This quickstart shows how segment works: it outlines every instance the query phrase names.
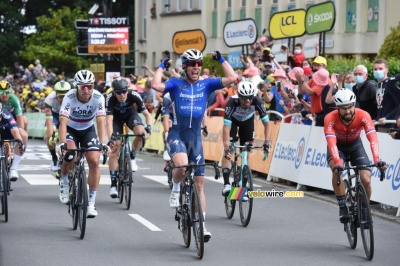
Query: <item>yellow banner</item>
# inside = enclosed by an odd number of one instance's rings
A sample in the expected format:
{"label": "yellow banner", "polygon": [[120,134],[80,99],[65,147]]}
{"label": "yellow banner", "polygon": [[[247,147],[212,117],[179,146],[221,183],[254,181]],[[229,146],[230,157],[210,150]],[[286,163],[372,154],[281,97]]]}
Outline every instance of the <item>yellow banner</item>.
{"label": "yellow banner", "polygon": [[91,54],[128,54],[129,52],[129,45],[111,44],[103,44],[99,45],[88,45],[88,53]]}
{"label": "yellow banner", "polygon": [[280,39],[284,38],[297,37],[301,36],[305,34],[305,22],[304,24],[305,19],[306,11],[302,9],[297,9],[299,10],[294,10],[276,13],[271,17],[269,26],[270,34],[273,39]]}
{"label": "yellow banner", "polygon": [[181,54],[188,49],[194,48],[195,49],[202,51],[205,49],[206,45],[206,37],[204,33],[200,28],[196,30],[184,31],[176,32],[173,37],[172,43],[174,51],[178,54]]}

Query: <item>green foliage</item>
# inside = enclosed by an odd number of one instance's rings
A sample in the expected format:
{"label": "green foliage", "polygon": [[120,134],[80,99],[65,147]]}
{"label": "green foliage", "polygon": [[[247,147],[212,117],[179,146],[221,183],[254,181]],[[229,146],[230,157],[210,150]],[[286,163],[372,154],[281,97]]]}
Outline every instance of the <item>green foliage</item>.
{"label": "green foliage", "polygon": [[[327,69],[330,73],[340,73],[340,72],[344,73],[348,71],[353,71],[356,66],[359,65],[364,65],[367,69],[369,78],[374,79],[375,79],[373,75],[373,61],[365,60],[359,60],[343,58],[337,59],[328,58],[327,61],[328,66]],[[393,76],[398,73],[400,73],[400,59],[390,58],[388,60],[387,58],[389,71],[388,75],[389,77]]]}
{"label": "green foliage", "polygon": [[89,60],[76,54],[75,20],[78,19],[86,19],[88,15],[87,12],[83,12],[79,7],[71,11],[69,7],[64,7],[55,11],[49,8],[49,16],[43,15],[37,18],[37,32],[33,34],[29,35],[24,38],[24,43],[25,49],[20,52],[20,56],[28,62],[33,62],[37,59],[40,59],[42,65],[48,68],[52,68],[54,72],[59,72],[63,71],[67,74],[74,73],[77,69],[88,68],[90,63]]}
{"label": "green foliage", "polygon": [[[210,74],[212,74],[212,70],[215,69],[217,73],[217,76],[224,76],[224,73],[221,64],[217,61],[211,59],[211,54],[204,54],[203,61],[203,69],[206,68],[207,68],[210,70]],[[226,54],[222,55],[226,58],[227,56]]]}
{"label": "green foliage", "polygon": [[400,36],[400,21],[397,27],[391,27],[391,33],[387,35],[384,42],[381,47],[379,51],[378,58],[384,58],[386,59],[395,58],[399,59],[400,55],[400,42],[399,44]]}

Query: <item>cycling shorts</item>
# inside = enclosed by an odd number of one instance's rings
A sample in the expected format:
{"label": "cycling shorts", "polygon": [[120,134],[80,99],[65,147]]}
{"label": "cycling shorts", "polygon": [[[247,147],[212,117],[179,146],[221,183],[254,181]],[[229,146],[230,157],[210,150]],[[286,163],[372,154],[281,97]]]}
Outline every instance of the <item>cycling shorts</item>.
{"label": "cycling shorts", "polygon": [[253,118],[243,121],[239,121],[235,119],[232,119],[232,123],[230,133],[230,141],[231,141],[235,140],[238,132],[239,130],[239,136],[240,144],[241,146],[245,145],[246,142],[253,142],[255,136],[254,127],[254,118]]}
{"label": "cycling shorts", "polygon": [[77,147],[91,149],[100,149],[100,142],[97,135],[94,124],[88,128],[84,130],[77,130],[67,126],[67,134],[66,136],[67,142],[73,142],[75,143]]}

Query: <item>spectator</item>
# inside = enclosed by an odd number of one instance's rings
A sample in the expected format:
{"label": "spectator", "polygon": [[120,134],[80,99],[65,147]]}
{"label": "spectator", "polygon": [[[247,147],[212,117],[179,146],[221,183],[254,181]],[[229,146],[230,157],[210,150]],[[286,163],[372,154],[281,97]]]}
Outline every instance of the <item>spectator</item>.
{"label": "spectator", "polygon": [[373,72],[374,76],[378,81],[378,86],[376,94],[377,106],[377,120],[379,123],[378,132],[389,132],[389,128],[394,125],[391,123],[385,123],[386,120],[395,120],[399,106],[400,96],[400,89],[397,83],[400,79],[400,74],[397,74],[393,77],[388,78],[388,62],[384,59],[376,59],[373,64]]}
{"label": "spectator", "polygon": [[225,109],[226,105],[230,97],[229,98],[228,92],[228,88],[224,88],[220,90],[216,90],[216,101],[212,106],[208,107],[207,112],[207,113],[210,117],[211,115],[224,116],[225,111],[214,111],[214,109],[219,108],[226,110]]}
{"label": "spectator", "polygon": [[[390,133],[389,133],[393,139],[400,139],[400,129],[397,129],[397,130]],[[399,107],[397,115],[397,119],[396,124],[397,124],[397,128],[400,128],[400,107]]]}
{"label": "spectator", "polygon": [[373,80],[368,78],[368,72],[367,68],[363,65],[359,65],[354,68],[354,76],[356,84],[353,90],[356,96],[357,106],[358,104],[359,108],[368,112],[373,120],[375,120],[377,115],[377,111],[376,92],[379,85]]}
{"label": "spectator", "polygon": [[[264,92],[264,101],[270,104],[269,109],[270,110],[276,111],[284,115],[286,106],[284,98],[281,93],[284,88],[284,85],[287,77],[285,71],[281,69],[277,69],[272,76],[275,82],[275,83],[274,87],[273,85],[270,91],[266,90]],[[280,120],[280,116],[276,115],[278,114],[271,113],[270,116],[270,121],[278,121]]]}
{"label": "spectator", "polygon": [[159,102],[156,97],[156,93],[151,87],[151,80],[147,80],[145,83],[145,88],[144,88],[146,95],[143,99],[143,101],[146,107],[149,111],[151,114],[156,107],[157,107]]}
{"label": "spectator", "polygon": [[203,79],[211,77],[210,76],[210,70],[208,68],[204,68],[203,71],[202,79],[203,77]]}

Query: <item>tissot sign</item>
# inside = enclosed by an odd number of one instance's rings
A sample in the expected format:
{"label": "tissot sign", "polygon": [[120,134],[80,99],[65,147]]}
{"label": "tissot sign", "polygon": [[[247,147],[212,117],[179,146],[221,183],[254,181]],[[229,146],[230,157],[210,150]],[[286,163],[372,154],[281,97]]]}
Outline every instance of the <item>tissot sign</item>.
{"label": "tissot sign", "polygon": [[335,7],[332,1],[327,2],[311,6],[307,10],[305,24],[307,33],[312,34],[331,30],[333,28],[335,21]]}
{"label": "tissot sign", "polygon": [[103,27],[108,26],[129,26],[129,21],[128,17],[106,17],[96,17],[92,18],[88,18],[89,26],[99,26]]}
{"label": "tissot sign", "polygon": [[228,47],[232,47],[246,45],[250,45],[256,42],[257,36],[258,34],[257,27],[253,19],[245,19],[241,20],[231,21],[225,24],[223,32],[224,42]]}
{"label": "tissot sign", "polygon": [[172,44],[174,50],[177,54],[181,54],[188,49],[194,48],[195,49],[202,51],[205,49],[206,45],[206,38],[204,32],[200,29],[194,29],[196,30],[182,31],[176,32],[173,37]]}

